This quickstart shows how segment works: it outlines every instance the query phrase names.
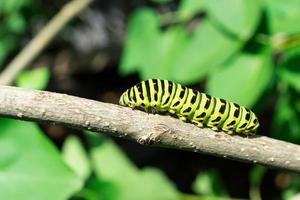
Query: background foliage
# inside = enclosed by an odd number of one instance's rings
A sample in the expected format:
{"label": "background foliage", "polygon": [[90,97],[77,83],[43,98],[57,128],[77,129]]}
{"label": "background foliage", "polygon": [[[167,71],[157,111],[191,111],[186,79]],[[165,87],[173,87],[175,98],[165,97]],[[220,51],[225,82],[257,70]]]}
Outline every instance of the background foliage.
{"label": "background foliage", "polygon": [[[75,21],[66,28],[49,47],[32,65],[29,70],[23,72],[16,78],[16,85],[22,87],[51,90],[116,103],[121,92],[126,88],[141,79],[154,78],[168,79],[188,85],[199,90],[203,90],[212,95],[230,100],[253,109],[258,115],[262,124],[258,134],[264,135],[300,144],[300,28],[297,24],[300,17],[300,0],[183,0],[179,1],[167,0],[145,0],[120,2],[115,0],[110,2],[102,1],[96,2]],[[0,119],[0,199],[77,199],[100,200],[146,199],[179,200],[248,198],[255,199],[297,199],[300,194],[300,180],[299,175],[267,169],[261,166],[244,164],[192,153],[143,147],[127,142],[111,139],[98,134],[87,132],[80,132],[55,125],[44,125],[7,119]],[[0,65],[2,69],[42,27],[64,4],[59,1],[42,2],[29,0],[0,0]]]}

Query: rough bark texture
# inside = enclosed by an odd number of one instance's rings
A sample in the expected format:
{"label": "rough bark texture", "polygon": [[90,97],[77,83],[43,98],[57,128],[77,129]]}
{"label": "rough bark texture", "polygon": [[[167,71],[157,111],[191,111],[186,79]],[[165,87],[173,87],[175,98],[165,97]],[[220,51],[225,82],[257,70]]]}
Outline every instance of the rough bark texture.
{"label": "rough bark texture", "polygon": [[134,140],[142,144],[152,145],[187,150],[247,162],[256,163],[271,167],[279,168],[296,172],[300,172],[300,146],[259,135],[247,138],[236,135],[232,136],[222,132],[215,132],[208,129],[201,129],[192,124],[185,123],[173,117],[147,113],[112,104],[99,102],[67,95],[49,92],[32,90],[6,86],[0,86],[0,115],[10,117],[40,122],[50,122],[81,129],[86,129],[107,134],[113,136]]}

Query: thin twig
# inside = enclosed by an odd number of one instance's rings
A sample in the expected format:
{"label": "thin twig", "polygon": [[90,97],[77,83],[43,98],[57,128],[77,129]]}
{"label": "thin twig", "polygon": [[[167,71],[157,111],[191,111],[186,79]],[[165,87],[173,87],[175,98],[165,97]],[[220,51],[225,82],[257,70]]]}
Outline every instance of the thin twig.
{"label": "thin twig", "polygon": [[150,114],[140,111],[112,104],[95,101],[57,93],[25,89],[7,86],[0,86],[0,115],[3,116],[40,122],[48,122],[60,124],[71,127],[105,133],[112,136],[121,137],[139,142],[143,144],[180,149],[213,155],[246,162],[262,164],[263,165],[292,171],[300,173],[300,146],[290,143],[262,136],[257,136],[248,138],[235,135],[232,136],[222,132],[215,132],[205,128],[201,129],[192,124],[183,122],[177,119],[167,116]]}
{"label": "thin twig", "polygon": [[63,27],[79,13],[90,4],[94,0],[73,0],[64,6],[60,12],[43,28],[35,38],[30,41],[28,45],[24,47],[22,51],[8,64],[0,75],[0,85],[11,85],[18,73],[21,71],[35,59],[52,40],[63,28]]}

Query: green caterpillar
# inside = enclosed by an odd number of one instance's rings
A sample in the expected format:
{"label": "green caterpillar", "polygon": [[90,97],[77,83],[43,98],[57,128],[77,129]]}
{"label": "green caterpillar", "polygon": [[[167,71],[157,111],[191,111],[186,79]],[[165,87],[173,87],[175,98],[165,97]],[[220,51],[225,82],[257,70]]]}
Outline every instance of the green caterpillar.
{"label": "green caterpillar", "polygon": [[225,101],[224,99],[212,97],[210,95],[194,90],[173,82],[167,80],[152,79],[143,81],[128,89],[123,93],[119,101],[120,105],[127,106],[133,108],[137,108],[147,111],[145,112],[169,113],[176,116],[181,120],[191,122],[195,124],[199,127],[208,127],[215,131],[223,131],[229,134],[236,133],[246,135],[246,136],[254,134],[259,126],[259,123],[255,114],[248,109],[244,107],[231,102]]}

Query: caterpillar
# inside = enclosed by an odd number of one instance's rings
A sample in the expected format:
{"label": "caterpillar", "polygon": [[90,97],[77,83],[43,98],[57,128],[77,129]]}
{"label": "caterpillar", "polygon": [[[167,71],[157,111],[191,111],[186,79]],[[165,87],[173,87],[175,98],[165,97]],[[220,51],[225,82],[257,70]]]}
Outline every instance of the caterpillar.
{"label": "caterpillar", "polygon": [[168,113],[186,122],[190,122],[200,127],[207,127],[215,131],[223,131],[229,134],[235,133],[244,135],[246,136],[254,134],[259,126],[258,120],[255,114],[248,109],[235,103],[229,102],[223,99],[210,96],[210,95],[194,90],[168,80],[150,79],[141,82],[128,89],[121,95],[119,105],[131,107],[132,109],[137,108],[147,112],[162,113]]}

